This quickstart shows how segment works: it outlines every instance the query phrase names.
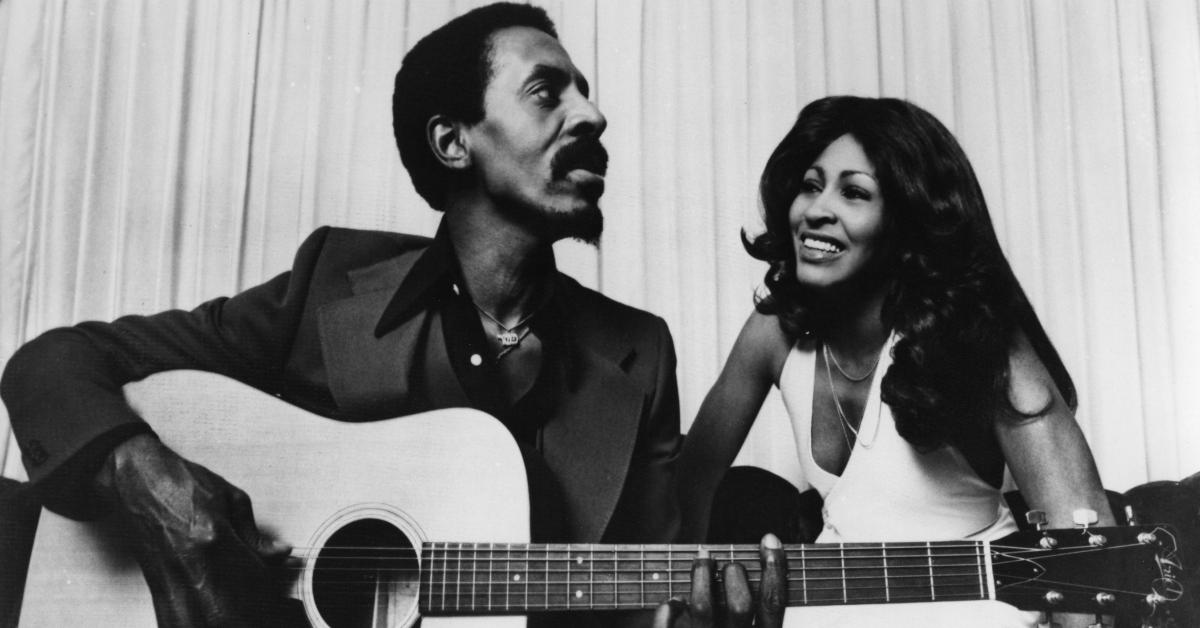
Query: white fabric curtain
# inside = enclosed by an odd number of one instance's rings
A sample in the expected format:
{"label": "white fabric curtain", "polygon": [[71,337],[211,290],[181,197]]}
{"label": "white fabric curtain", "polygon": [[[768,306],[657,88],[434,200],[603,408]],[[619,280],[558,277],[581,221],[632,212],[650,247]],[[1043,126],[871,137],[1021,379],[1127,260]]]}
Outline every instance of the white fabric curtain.
{"label": "white fabric curtain", "polygon": [[[763,163],[804,103],[829,93],[907,97],[936,114],[959,136],[980,175],[1003,246],[1081,389],[1080,418],[1108,487],[1120,490],[1151,479],[1177,479],[1200,469],[1200,416],[1188,396],[1200,382],[1200,283],[1189,275],[1200,266],[1200,38],[1200,13],[1194,0],[687,0],[562,0],[544,3],[610,122],[605,140],[613,157],[604,205],[608,229],[598,250],[567,242],[558,249],[562,269],[608,295],[665,316],[676,336],[684,425],[689,424],[748,313],[764,268],[741,251],[738,230],[759,228],[756,181]],[[247,287],[286,269],[299,240],[322,223],[431,234],[440,216],[422,204],[397,159],[390,132],[391,79],[405,50],[431,28],[480,3],[388,0],[10,0],[0,3],[0,364],[22,343],[52,326],[182,306]],[[775,398],[769,401],[742,456],[800,482],[790,428]],[[19,455],[10,441],[3,472],[21,478]],[[7,433],[7,416],[0,414],[0,444]]]}

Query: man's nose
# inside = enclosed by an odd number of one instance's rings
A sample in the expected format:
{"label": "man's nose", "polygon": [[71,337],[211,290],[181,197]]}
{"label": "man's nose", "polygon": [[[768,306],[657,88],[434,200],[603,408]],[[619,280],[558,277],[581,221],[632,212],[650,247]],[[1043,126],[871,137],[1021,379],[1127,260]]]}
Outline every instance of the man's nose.
{"label": "man's nose", "polygon": [[576,94],[568,123],[568,132],[574,136],[589,136],[598,137],[602,135],[607,125],[607,120],[594,102],[588,99],[581,94]]}

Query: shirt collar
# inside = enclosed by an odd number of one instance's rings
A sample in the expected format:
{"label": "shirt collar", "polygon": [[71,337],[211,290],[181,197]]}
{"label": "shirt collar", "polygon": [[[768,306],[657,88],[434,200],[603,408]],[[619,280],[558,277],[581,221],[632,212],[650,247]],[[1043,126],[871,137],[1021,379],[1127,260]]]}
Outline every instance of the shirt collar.
{"label": "shirt collar", "polygon": [[[429,246],[422,252],[400,284],[381,315],[374,332],[377,338],[387,334],[418,313],[428,309],[451,290],[458,295],[458,285],[462,284],[459,263],[450,240],[446,223],[443,219]],[[552,248],[548,253],[546,274],[548,295],[539,308],[539,315],[535,315],[532,322],[536,329],[557,333],[566,313],[563,309],[566,305],[562,297],[554,254]]]}
{"label": "shirt collar", "polygon": [[448,231],[443,220],[430,244],[420,255],[402,281],[381,315],[374,332],[377,338],[389,333],[419,312],[428,309],[432,300],[441,298],[444,289],[450,289],[456,282],[459,274],[458,263],[448,236]]}

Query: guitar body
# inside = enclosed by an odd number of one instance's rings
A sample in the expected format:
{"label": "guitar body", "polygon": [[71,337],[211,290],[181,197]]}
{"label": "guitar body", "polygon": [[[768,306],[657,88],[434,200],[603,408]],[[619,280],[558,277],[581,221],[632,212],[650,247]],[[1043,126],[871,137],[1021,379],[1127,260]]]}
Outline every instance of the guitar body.
{"label": "guitar body", "polygon": [[[372,423],[343,423],[316,416],[223,376],[191,371],[161,373],[126,387],[126,397],[166,443],[184,457],[206,466],[250,494],[259,526],[297,548],[321,547],[339,527],[362,518],[384,520],[398,528],[419,551],[422,541],[455,539],[514,542],[529,541],[528,495],[522,456],[505,428],[493,418],[472,410],[445,410]],[[156,626],[148,588],[122,534],[111,522],[81,523],[44,511],[40,521],[28,575],[20,625],[27,628],[73,626]],[[421,624],[429,628],[467,626],[524,626],[524,617],[427,617]],[[313,625],[313,572],[308,568],[295,584],[293,596],[304,601]],[[415,605],[392,609],[390,618],[369,625],[404,626],[416,623]]]}

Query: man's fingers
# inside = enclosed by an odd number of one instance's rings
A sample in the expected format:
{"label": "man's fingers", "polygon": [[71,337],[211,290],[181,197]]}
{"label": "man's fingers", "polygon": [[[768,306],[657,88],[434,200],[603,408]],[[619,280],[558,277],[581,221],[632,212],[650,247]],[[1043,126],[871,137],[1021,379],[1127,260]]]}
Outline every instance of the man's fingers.
{"label": "man's fingers", "polygon": [[759,549],[763,575],[757,615],[759,626],[774,628],[782,626],[784,610],[787,604],[787,564],[785,552],[779,539],[772,534],[766,534]]}
{"label": "man's fingers", "polygon": [[726,603],[724,626],[728,628],[745,628],[751,626],[753,619],[753,599],[746,573],[745,567],[741,563],[733,562],[725,565],[722,571]]}
{"label": "man's fingers", "polygon": [[290,554],[292,548],[288,545],[266,535],[259,529],[253,513],[251,498],[243,491],[228,484],[229,498],[229,520],[234,532],[256,555],[265,560],[272,561],[278,561]]}
{"label": "man's fingers", "polygon": [[686,604],[677,598],[672,598],[656,607],[653,622],[653,628],[672,628],[675,621],[683,616],[686,610]]}
{"label": "man's fingers", "polygon": [[714,569],[714,564],[706,549],[700,547],[696,558],[693,562],[691,580],[690,615],[694,621],[693,626],[713,627],[714,605],[712,588]]}

